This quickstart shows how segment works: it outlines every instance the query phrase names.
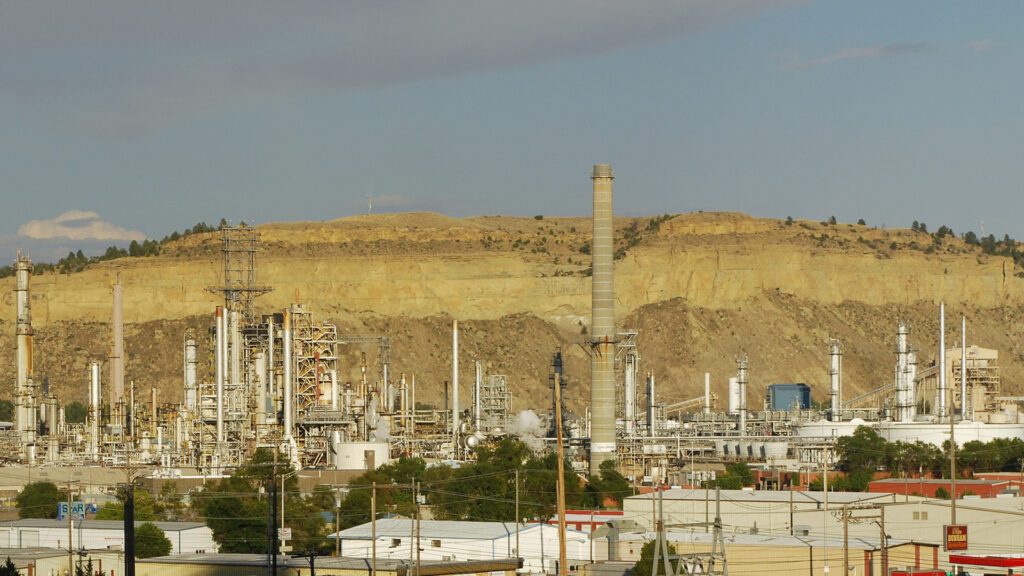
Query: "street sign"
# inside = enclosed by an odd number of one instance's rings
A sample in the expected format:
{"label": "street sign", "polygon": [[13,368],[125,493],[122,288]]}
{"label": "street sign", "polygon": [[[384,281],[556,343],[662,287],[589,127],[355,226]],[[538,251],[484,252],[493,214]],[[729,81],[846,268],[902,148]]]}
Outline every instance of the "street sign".
{"label": "street sign", "polygon": [[292,530],[289,526],[288,528],[283,528],[279,529],[279,538],[282,540],[290,540],[292,537]]}
{"label": "street sign", "polygon": [[[70,503],[71,517],[74,518],[84,518],[86,513],[86,506],[84,502],[78,501],[74,501]],[[58,505],[58,520],[65,520],[68,516],[68,502],[60,502]]]}

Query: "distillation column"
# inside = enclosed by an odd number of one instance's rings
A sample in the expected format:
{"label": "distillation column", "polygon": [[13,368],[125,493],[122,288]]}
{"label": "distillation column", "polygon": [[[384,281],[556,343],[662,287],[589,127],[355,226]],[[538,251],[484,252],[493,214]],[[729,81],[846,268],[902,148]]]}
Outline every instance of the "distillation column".
{"label": "distillation column", "polygon": [[125,374],[124,367],[123,308],[123,288],[117,275],[113,287],[113,342],[110,357],[111,396],[109,400],[111,406],[115,406],[124,396],[124,380]]}
{"label": "distillation column", "polygon": [[896,379],[895,385],[896,391],[896,421],[903,422],[911,422],[915,415],[913,381],[915,369],[913,365],[913,356],[908,341],[910,326],[904,321],[899,321],[897,335],[897,352]]}
{"label": "distillation column", "polygon": [[89,452],[91,459],[95,461],[99,459],[100,443],[99,430],[100,408],[100,366],[98,362],[93,362],[90,364],[89,395]]}
{"label": "distillation column", "polygon": [[453,319],[452,338],[452,388],[451,427],[452,449],[457,459],[459,452],[458,446],[459,424],[459,365],[458,354],[459,350],[458,337],[458,321]]}
{"label": "distillation column", "polygon": [[739,416],[738,429],[741,434],[746,434],[747,406],[746,395],[748,362],[748,358],[744,353],[735,358],[737,369],[737,374],[739,410]]}
{"label": "distillation column", "polygon": [[945,325],[944,302],[940,302],[940,318],[939,351],[939,382],[938,389],[940,410],[939,411],[939,416],[948,415],[952,422],[953,414],[952,398],[950,398],[950,406],[946,406],[947,398],[946,365],[945,359],[946,355],[945,344]]}
{"label": "distillation column", "polygon": [[637,357],[634,351],[629,351],[625,357],[624,380],[624,406],[625,428],[628,435],[634,432],[636,417],[637,399],[636,378],[638,369],[637,364]]}
{"label": "distillation column", "polygon": [[16,280],[15,288],[16,300],[16,337],[17,341],[15,402],[16,406],[15,417],[15,428],[19,434],[24,459],[30,462],[34,459],[35,421],[34,408],[32,350],[33,331],[31,317],[29,283],[31,271],[33,267],[29,258],[22,256],[19,251],[14,265]]}
{"label": "distillation column", "polygon": [[830,421],[841,421],[841,364],[843,351],[843,347],[839,340],[834,338],[829,340],[829,346],[830,364],[829,371],[831,390],[831,402]]}
{"label": "distillation column", "polygon": [[195,413],[198,405],[198,395],[197,344],[191,334],[187,334],[184,346],[184,399],[185,409],[191,413]]}
{"label": "distillation column", "polygon": [[614,352],[615,341],[614,306],[613,180],[614,176],[611,166],[607,164],[596,164],[591,175],[593,183],[592,297],[591,348],[591,411],[590,470],[596,472],[603,461],[614,458],[616,450]]}

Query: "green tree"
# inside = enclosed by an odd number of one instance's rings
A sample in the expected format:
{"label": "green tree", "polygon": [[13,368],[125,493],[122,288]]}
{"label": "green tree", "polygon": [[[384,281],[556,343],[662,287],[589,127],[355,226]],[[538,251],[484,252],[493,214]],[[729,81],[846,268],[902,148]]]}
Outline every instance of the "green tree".
{"label": "green tree", "polygon": [[[150,521],[161,520],[162,507],[147,490],[138,487],[134,488],[134,521]],[[106,504],[96,513],[95,520],[124,520],[124,506],[127,496],[127,487],[119,486],[116,492],[117,501]]]}
{"label": "green tree", "polygon": [[94,569],[94,568],[91,556],[84,565],[80,561],[75,568],[75,576],[106,576],[107,571]]}
{"label": "green tree", "polygon": [[14,405],[11,401],[7,400],[0,400],[0,421],[12,421],[14,412]]}
{"label": "green tree", "polygon": [[87,407],[77,400],[70,403],[65,406],[65,421],[68,423],[85,423],[87,415]]}
{"label": "green tree", "polygon": [[716,478],[705,483],[706,487],[710,488],[731,489],[741,489],[745,486],[752,486],[754,481],[753,475],[748,465],[742,462],[736,462],[728,465],[724,474],[717,474]]}
{"label": "green tree", "polygon": [[17,569],[15,565],[9,556],[8,556],[5,563],[0,567],[0,576],[20,576],[20,573]]}
{"label": "green tree", "polygon": [[34,482],[26,485],[16,498],[19,518],[58,518],[58,504],[65,499],[54,483],[42,481],[44,482]]}
{"label": "green tree", "polygon": [[[632,576],[652,576],[651,570],[654,560],[654,549],[657,541],[652,540],[647,542],[642,546],[639,558],[632,568]],[[659,559],[654,576],[665,575],[664,564],[664,560]],[[669,542],[667,554],[672,555],[676,553],[675,547]],[[679,561],[672,561],[670,565],[675,573]]]}
{"label": "green tree", "polygon": [[601,463],[598,474],[591,475],[584,489],[583,506],[587,508],[599,508],[604,506],[604,502],[608,499],[614,500],[617,506],[621,506],[623,499],[627,496],[632,494],[632,490],[628,481],[618,470],[614,460],[606,460]]}
{"label": "green tree", "polygon": [[[255,451],[251,460],[230,476],[192,496],[191,501],[194,512],[205,519],[222,551],[242,553],[267,553],[267,524],[270,505],[280,507],[278,498],[272,504],[269,498],[271,479],[288,473],[289,469],[286,464],[274,465],[274,453],[264,447]],[[293,532],[292,546],[297,550],[315,549],[320,553],[328,552],[330,547],[325,538],[325,522],[308,500],[300,494],[297,478],[293,475],[287,478],[283,487],[285,523]],[[287,462],[287,458],[279,454],[277,462]]]}
{"label": "green tree", "polygon": [[137,526],[135,533],[136,542],[135,547],[135,557],[139,559],[165,556],[171,553],[172,544],[163,531],[153,523],[147,522]]}

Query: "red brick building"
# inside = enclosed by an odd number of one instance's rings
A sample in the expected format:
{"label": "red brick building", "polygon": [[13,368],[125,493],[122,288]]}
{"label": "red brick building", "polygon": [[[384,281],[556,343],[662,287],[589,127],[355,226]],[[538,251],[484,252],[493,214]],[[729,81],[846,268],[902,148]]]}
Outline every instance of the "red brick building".
{"label": "red brick building", "polygon": [[[868,491],[874,493],[887,493],[905,495],[916,495],[936,498],[936,492],[942,487],[948,495],[954,494],[950,479],[904,478],[888,478],[873,481],[869,485]],[[1004,490],[1012,489],[1009,480],[958,479],[956,483],[956,498],[961,499],[966,495],[976,495],[982,498],[993,498]]]}

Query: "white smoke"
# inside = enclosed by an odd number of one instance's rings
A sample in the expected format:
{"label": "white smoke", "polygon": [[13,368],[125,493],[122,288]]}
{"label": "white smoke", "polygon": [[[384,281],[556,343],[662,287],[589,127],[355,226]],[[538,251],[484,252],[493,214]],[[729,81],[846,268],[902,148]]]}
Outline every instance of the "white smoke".
{"label": "white smoke", "polygon": [[377,425],[374,429],[371,436],[374,441],[381,442],[389,442],[391,438],[390,433],[390,418],[386,417],[382,417],[378,419]]}
{"label": "white smoke", "polygon": [[509,431],[520,438],[523,442],[533,450],[537,452],[541,451],[544,447],[543,437],[545,432],[541,424],[541,420],[533,410],[525,410],[520,412],[510,426]]}

